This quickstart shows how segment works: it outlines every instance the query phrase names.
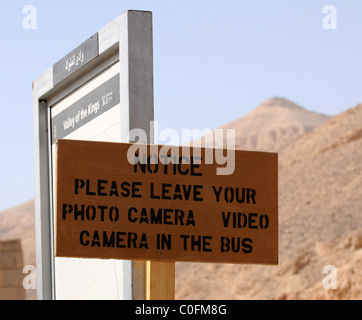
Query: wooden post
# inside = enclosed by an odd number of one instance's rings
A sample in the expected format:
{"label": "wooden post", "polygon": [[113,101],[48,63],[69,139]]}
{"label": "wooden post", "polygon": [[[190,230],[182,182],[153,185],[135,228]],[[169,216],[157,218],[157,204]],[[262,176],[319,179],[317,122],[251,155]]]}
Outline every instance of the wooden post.
{"label": "wooden post", "polygon": [[146,262],[146,300],[175,300],[175,263],[155,262]]}

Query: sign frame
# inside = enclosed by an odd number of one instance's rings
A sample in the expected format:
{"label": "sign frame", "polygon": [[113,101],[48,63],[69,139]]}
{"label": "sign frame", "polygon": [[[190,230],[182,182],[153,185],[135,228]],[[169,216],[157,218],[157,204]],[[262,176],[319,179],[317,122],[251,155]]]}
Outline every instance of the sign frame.
{"label": "sign frame", "polygon": [[[35,202],[36,252],[37,274],[37,292],[39,300],[50,300],[55,299],[54,258],[54,241],[53,182],[55,178],[52,173],[52,136],[50,111],[52,106],[119,61],[120,65],[120,98],[121,112],[120,117],[127,120],[122,122],[121,135],[122,142],[129,142],[129,130],[139,128],[151,133],[150,125],[154,118],[153,67],[153,44],[152,13],[148,11],[142,11],[128,10],[118,17],[38,77],[33,83],[33,102],[34,152]],[[138,282],[134,288],[140,288],[137,292],[133,291],[133,299],[144,299],[145,291],[145,263],[132,263],[133,280]],[[65,63],[74,66],[78,61],[79,65],[67,74],[57,74],[59,67]],[[91,53],[89,57],[82,56],[82,48],[90,47]],[[149,143],[153,143],[153,137],[149,137]],[[79,51],[81,56],[76,56]]]}

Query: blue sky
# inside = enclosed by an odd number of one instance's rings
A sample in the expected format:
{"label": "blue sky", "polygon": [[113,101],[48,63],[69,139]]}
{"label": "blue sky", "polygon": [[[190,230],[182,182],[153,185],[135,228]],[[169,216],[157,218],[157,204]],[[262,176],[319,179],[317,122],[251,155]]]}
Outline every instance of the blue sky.
{"label": "blue sky", "polygon": [[[335,115],[362,102],[362,0],[282,0],[168,1],[78,0],[48,1],[42,0],[10,1],[0,0],[0,33],[2,42],[0,56],[2,74],[0,86],[2,100],[0,134],[0,211],[34,198],[33,156],[32,81],[77,46],[126,10],[133,9],[152,11],[154,23],[154,59],[155,119],[159,121],[160,129],[215,128],[248,113],[266,99],[275,96],[285,97],[311,110],[331,115]],[[27,5],[33,5],[37,10],[37,30],[27,30],[23,29],[23,8]],[[325,5],[334,5],[337,10],[337,30],[324,30],[322,23],[326,15],[322,12]]]}

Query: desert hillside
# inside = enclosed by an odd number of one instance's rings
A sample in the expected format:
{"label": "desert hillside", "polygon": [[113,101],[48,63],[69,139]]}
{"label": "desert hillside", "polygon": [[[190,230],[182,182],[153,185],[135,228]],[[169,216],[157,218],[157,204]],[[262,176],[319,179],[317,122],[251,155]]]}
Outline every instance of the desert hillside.
{"label": "desert hillside", "polygon": [[[0,213],[0,241],[5,240],[9,240],[20,239],[22,247],[24,266],[36,266],[35,233],[35,223],[34,200],[31,200],[14,208],[1,212]],[[26,300],[36,300],[36,290],[26,290]]]}
{"label": "desert hillside", "polygon": [[[176,299],[362,299],[362,223],[360,219],[362,210],[362,104],[333,118],[306,110],[292,102],[281,98],[271,98],[247,115],[221,128],[236,128],[238,149],[278,151],[280,155],[280,188],[279,192],[280,212],[280,264],[276,267],[267,266],[178,263],[176,272]],[[23,242],[23,249],[25,253],[25,264],[35,264],[34,202],[30,201],[18,207],[0,213],[0,239],[20,238]],[[328,265],[336,266],[338,273],[337,290],[326,291],[323,287],[323,268]]]}
{"label": "desert hillside", "polygon": [[[362,121],[362,104],[338,116],[331,119],[309,132],[294,139],[280,151],[280,263],[279,267],[256,266],[178,264],[177,277],[178,298],[183,299],[218,299],[222,291],[224,299],[362,299],[362,275],[360,266],[362,262],[362,223],[360,219],[362,210]],[[328,265],[336,266],[338,273],[338,289],[330,291],[323,289],[323,268]]]}
{"label": "desert hillside", "polygon": [[31,200],[14,208],[1,212],[0,213],[0,240],[15,239],[21,239],[24,256],[24,261],[25,265],[35,265],[35,225],[34,200]]}

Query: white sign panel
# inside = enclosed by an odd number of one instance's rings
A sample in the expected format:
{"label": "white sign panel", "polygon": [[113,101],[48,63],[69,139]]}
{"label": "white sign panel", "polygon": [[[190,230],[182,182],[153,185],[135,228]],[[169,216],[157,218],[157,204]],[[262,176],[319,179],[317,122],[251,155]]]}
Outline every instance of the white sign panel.
{"label": "white sign panel", "polygon": [[[120,66],[118,62],[63,100],[51,107],[53,176],[55,176],[55,165],[56,139],[65,139],[113,142],[121,142],[121,131],[122,121],[120,117]],[[73,259],[55,258],[55,296],[57,300],[80,299],[111,299],[132,300],[132,269],[131,262],[111,260],[95,260]],[[55,178],[52,185],[55,191]]]}
{"label": "white sign panel", "polygon": [[141,265],[127,261],[110,261],[54,258],[55,143],[57,139],[83,140],[109,142],[128,142],[128,131],[137,128],[150,132],[150,123],[153,119],[153,54],[152,13],[141,11],[127,11],[65,56],[37,79],[33,82],[33,95],[35,152],[36,228],[38,299],[115,299],[126,300],[136,298],[142,298],[143,290],[135,293],[134,277],[143,273]]}

